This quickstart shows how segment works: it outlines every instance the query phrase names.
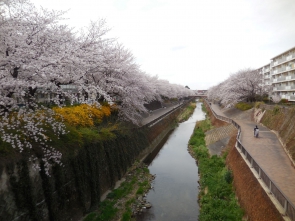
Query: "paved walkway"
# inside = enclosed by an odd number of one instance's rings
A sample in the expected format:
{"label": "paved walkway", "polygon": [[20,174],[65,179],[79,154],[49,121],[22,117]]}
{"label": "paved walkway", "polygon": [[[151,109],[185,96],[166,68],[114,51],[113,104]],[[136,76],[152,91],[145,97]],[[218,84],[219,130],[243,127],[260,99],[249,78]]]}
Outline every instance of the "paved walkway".
{"label": "paved walkway", "polygon": [[254,137],[254,127],[257,124],[245,116],[241,118],[241,114],[233,111],[232,112],[228,109],[221,109],[217,104],[211,104],[212,109],[214,110],[216,114],[230,118],[236,121],[241,127],[241,143],[247,150],[255,160],[273,181],[282,191],[285,196],[295,205],[295,169],[291,161],[285,152],[283,148],[276,135],[267,128],[261,125],[258,125],[259,129],[259,137],[257,138]]}
{"label": "paved walkway", "polygon": [[176,104],[169,107],[162,108],[155,110],[151,112],[150,112],[148,116],[142,119],[144,120],[141,121],[141,125],[143,125],[147,124],[157,118],[163,115],[173,109],[181,105],[182,103],[178,104]]}

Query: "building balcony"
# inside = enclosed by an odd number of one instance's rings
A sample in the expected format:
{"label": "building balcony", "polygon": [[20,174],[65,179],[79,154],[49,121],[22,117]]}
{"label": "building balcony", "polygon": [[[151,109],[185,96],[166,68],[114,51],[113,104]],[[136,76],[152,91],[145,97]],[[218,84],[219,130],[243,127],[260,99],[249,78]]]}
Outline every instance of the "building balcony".
{"label": "building balcony", "polygon": [[282,76],[278,78],[277,79],[278,82],[283,81],[287,80],[286,79],[286,76]]}
{"label": "building balcony", "polygon": [[295,79],[295,75],[288,75],[290,76],[286,76],[286,80],[290,80]]}
{"label": "building balcony", "polygon": [[276,82],[286,81],[286,79],[287,81],[286,76],[282,76],[284,77],[279,77],[272,80],[272,83],[278,83]]}
{"label": "building balcony", "polygon": [[293,59],[294,57],[295,59],[295,53],[288,55],[286,58],[287,61],[289,61]]}
{"label": "building balcony", "polygon": [[291,60],[294,60],[295,58],[295,53],[293,53],[291,54],[286,57],[279,59],[278,59],[274,62],[272,63],[272,67],[280,65],[287,62]]}
{"label": "building balcony", "polygon": [[280,74],[288,71],[292,71],[295,70],[295,66],[293,63],[292,65],[283,67],[275,70],[272,72],[272,75]]}
{"label": "building balcony", "polygon": [[278,69],[278,73],[280,73],[286,71],[286,67],[284,67],[286,66],[282,67]]}
{"label": "building balcony", "polygon": [[277,86],[273,88],[273,91],[288,91],[293,90],[291,91],[295,90],[295,85],[289,85],[287,86]]}
{"label": "building balcony", "polygon": [[274,79],[272,79],[272,83],[275,83],[284,81],[288,81],[295,80],[295,75],[290,75],[286,76],[282,76]]}
{"label": "building balcony", "polygon": [[286,99],[290,101],[295,101],[295,96],[291,95],[281,95],[282,100],[283,99]]}

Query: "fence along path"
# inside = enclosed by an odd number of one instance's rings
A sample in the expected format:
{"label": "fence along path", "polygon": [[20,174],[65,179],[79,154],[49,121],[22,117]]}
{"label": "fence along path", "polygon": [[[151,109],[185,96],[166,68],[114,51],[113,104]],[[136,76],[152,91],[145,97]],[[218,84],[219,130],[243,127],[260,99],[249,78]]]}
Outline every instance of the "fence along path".
{"label": "fence along path", "polygon": [[216,118],[233,124],[238,130],[236,148],[241,152],[242,152],[248,162],[257,173],[259,177],[267,187],[269,191],[276,199],[280,204],[282,206],[284,215],[288,216],[290,220],[295,221],[295,171],[290,160],[284,150],[275,134],[271,132],[268,128],[259,125],[260,133],[258,138],[254,138],[253,130],[255,125],[255,122],[249,120],[237,119],[234,120],[225,115],[220,109],[218,105],[212,103],[211,106],[206,99],[207,104],[209,105],[212,112]]}

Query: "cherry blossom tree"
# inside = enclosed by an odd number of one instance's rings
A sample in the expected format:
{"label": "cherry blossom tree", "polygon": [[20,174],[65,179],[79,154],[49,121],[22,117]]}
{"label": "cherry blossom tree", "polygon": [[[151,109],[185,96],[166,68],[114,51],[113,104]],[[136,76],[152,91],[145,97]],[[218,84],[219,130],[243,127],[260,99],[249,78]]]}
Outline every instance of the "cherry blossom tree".
{"label": "cherry blossom tree", "polygon": [[[91,90],[94,93],[107,94],[94,82],[88,81],[87,76],[93,67],[99,64],[100,53],[108,42],[108,41],[102,38],[108,30],[104,28],[105,23],[103,20],[98,23],[91,23],[86,32],[82,32],[77,36],[72,31],[72,29],[58,22],[62,20],[63,12],[53,11],[42,9],[38,11],[29,1],[23,0],[13,0],[4,2],[1,13],[0,40],[0,110],[1,122],[0,126],[1,138],[20,151],[32,152],[33,143],[37,143],[42,150],[43,154],[42,161],[44,162],[47,174],[51,163],[60,163],[61,154],[52,147],[48,145],[48,139],[44,128],[55,132],[56,136],[65,133],[65,126],[60,122],[55,122],[54,117],[55,113],[50,109],[38,104],[35,96],[38,90],[52,95],[50,101],[60,105],[64,97],[73,98],[74,95],[68,93],[61,89],[61,85],[65,85],[70,84],[76,86],[80,94],[86,93]],[[18,104],[23,105],[20,108]]]}
{"label": "cherry blossom tree", "polygon": [[[66,133],[65,125],[61,122],[55,120],[55,112],[38,102],[37,95],[41,93],[49,95],[47,102],[63,106],[65,99],[72,102],[85,103],[101,101],[115,102],[119,110],[120,119],[130,121],[137,125],[140,121],[142,113],[147,111],[143,104],[156,100],[161,101],[162,98],[180,98],[194,95],[192,91],[180,85],[172,84],[165,80],[161,80],[156,76],[149,76],[141,70],[132,53],[114,40],[106,37],[108,30],[104,19],[90,23],[88,27],[76,32],[70,27],[61,23],[66,12],[43,9],[38,9],[28,0],[6,0],[1,3],[0,14],[0,132],[2,141],[10,143],[12,147],[22,152],[26,151],[32,154],[31,161],[40,161],[33,156],[36,143],[43,153],[41,160],[45,165],[46,173],[49,174],[49,170],[52,163],[61,163],[61,154],[50,145],[50,140],[46,134],[46,130],[54,132],[57,137]],[[70,86],[75,90],[64,90],[65,86]]]}
{"label": "cherry blossom tree", "polygon": [[272,101],[277,104],[278,103],[281,101],[281,97],[278,95],[273,95],[271,98]]}
{"label": "cherry blossom tree", "polygon": [[246,101],[255,102],[258,97],[262,97],[263,95],[268,93],[269,88],[262,84],[262,76],[255,70],[248,68],[249,69],[244,69],[237,72],[233,74],[227,79],[223,82],[216,86],[212,87],[208,90],[208,98],[211,99],[220,101],[224,105],[234,104],[241,101]]}

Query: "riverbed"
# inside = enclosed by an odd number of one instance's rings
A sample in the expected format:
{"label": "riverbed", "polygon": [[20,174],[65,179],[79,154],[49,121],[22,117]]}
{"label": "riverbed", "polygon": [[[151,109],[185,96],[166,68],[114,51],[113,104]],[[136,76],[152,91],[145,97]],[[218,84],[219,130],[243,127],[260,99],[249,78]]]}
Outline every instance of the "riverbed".
{"label": "riverbed", "polygon": [[147,163],[151,174],[155,174],[156,178],[152,184],[153,188],[149,192],[146,197],[148,202],[152,203],[152,208],[148,210],[138,217],[136,221],[150,221],[154,220],[159,221],[191,221],[189,220],[197,221],[199,213],[198,196],[198,168],[195,161],[188,152],[187,148],[189,139],[193,131],[196,122],[205,119],[205,114],[202,110],[201,106],[201,102],[197,102],[196,108],[192,116],[186,121],[180,124],[171,134],[152,159],[147,159],[146,163]]}

